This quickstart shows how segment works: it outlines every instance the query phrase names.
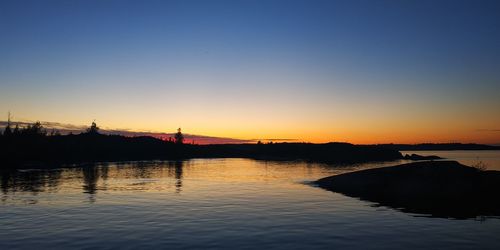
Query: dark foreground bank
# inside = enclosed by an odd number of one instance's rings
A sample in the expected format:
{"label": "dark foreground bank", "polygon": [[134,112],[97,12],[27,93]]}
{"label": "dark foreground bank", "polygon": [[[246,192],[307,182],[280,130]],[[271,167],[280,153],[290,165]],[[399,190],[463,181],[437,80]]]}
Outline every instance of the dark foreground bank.
{"label": "dark foreground bank", "polygon": [[457,218],[457,219],[472,218],[479,216],[500,216],[500,202],[498,198],[500,187],[500,171],[486,171],[463,165],[455,161],[425,161],[380,168],[358,171],[320,179],[316,182],[320,187],[349,196],[377,203],[381,205],[391,207],[406,212],[422,214],[438,217]]}
{"label": "dark foreground bank", "polygon": [[296,143],[246,144],[200,145],[182,144],[150,137],[126,137],[124,136],[84,133],[76,135],[39,136],[37,135],[10,137],[0,137],[0,164],[1,168],[35,165],[39,167],[45,164],[51,165],[55,164],[89,162],[108,161],[153,160],[164,160],[198,158],[247,158],[267,160],[300,160],[316,162],[354,163],[372,161],[387,161],[404,158],[398,151],[373,145],[354,145],[346,143],[328,143],[324,144]]}

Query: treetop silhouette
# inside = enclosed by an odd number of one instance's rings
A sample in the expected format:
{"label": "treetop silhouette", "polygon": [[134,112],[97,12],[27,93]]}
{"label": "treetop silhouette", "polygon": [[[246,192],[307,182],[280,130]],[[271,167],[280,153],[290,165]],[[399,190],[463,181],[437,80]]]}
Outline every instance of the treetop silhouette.
{"label": "treetop silhouette", "polygon": [[181,131],[181,128],[178,128],[177,133],[175,135],[175,143],[178,144],[183,144],[184,142],[184,137]]}
{"label": "treetop silhouette", "polygon": [[91,125],[87,130],[87,132],[86,130],[87,134],[91,134],[94,135],[99,134],[99,129],[100,129],[96,124],[94,120]]}

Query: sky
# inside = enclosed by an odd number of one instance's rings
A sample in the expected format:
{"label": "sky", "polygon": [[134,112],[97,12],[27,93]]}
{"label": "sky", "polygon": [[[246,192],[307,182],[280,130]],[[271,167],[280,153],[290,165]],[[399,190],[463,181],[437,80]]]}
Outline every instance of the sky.
{"label": "sky", "polygon": [[246,140],[273,138],[282,138],[313,142],[341,141],[355,143],[392,143],[454,142],[500,143],[500,1],[271,1],[246,0],[214,1],[90,1],[15,1],[1,0],[0,5],[0,115],[11,112],[14,120],[31,121],[47,121],[79,125],[89,124],[95,119],[100,127],[133,131],[173,132],[180,126],[186,133]]}

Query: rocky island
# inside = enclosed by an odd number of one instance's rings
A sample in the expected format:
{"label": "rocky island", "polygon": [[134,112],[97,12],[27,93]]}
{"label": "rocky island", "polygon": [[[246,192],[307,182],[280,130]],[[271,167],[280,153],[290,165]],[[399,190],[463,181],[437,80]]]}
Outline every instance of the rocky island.
{"label": "rocky island", "polygon": [[491,171],[463,165],[455,161],[422,161],[394,166],[364,170],[323,178],[316,182],[320,187],[352,197],[355,197],[406,212],[428,215],[429,216],[462,219],[480,216],[500,216],[500,201],[497,196],[500,189],[500,171]]}

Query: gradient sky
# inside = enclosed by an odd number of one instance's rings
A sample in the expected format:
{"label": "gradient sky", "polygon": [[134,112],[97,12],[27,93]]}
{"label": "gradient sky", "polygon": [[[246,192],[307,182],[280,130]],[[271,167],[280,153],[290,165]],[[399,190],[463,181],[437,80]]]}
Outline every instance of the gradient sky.
{"label": "gradient sky", "polygon": [[186,133],[247,139],[266,138],[293,138],[310,142],[344,141],[355,143],[376,143],[461,142],[500,143],[500,1],[222,1],[4,1],[0,2],[0,112],[6,116],[8,111],[13,112],[14,119],[52,121],[75,124],[88,124],[95,119],[101,127],[142,131],[170,132],[181,126]]}

